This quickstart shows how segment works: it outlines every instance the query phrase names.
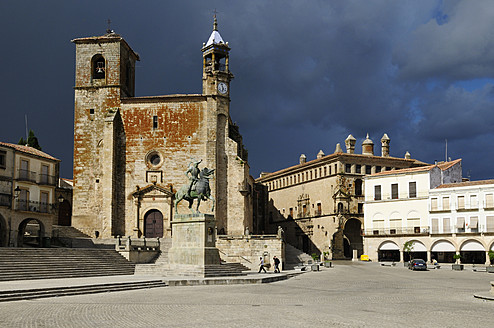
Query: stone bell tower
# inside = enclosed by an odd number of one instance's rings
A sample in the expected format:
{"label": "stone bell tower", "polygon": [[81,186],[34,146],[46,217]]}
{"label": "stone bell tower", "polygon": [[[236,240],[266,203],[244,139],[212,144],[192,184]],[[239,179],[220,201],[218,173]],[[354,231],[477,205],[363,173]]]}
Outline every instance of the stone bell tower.
{"label": "stone bell tower", "polygon": [[75,81],[74,150],[73,226],[91,236],[108,238],[119,234],[124,235],[122,219],[124,216],[117,204],[125,201],[123,179],[125,172],[124,153],[125,149],[121,143],[125,143],[122,121],[120,114],[121,97],[134,97],[135,63],[139,58],[122,37],[109,29],[106,34],[101,36],[80,38],[72,40],[76,47],[76,60]]}
{"label": "stone bell tower", "polygon": [[217,95],[227,97],[229,98],[230,82],[233,76],[229,69],[229,52],[230,50],[228,42],[224,42],[219,32],[218,33],[216,14],[214,18],[213,30],[207,42],[203,44],[202,53],[203,51],[203,84],[202,93],[205,95]]}

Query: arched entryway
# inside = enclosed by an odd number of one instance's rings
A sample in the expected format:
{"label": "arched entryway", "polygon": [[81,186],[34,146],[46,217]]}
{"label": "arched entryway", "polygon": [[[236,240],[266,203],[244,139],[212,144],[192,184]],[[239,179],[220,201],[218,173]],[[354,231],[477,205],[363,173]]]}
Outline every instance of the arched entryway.
{"label": "arched entryway", "polygon": [[404,250],[404,255],[403,253],[404,261],[407,262],[413,259],[422,259],[427,262],[427,249],[424,245],[424,244],[418,241],[412,241],[411,244],[411,248],[409,253]]}
{"label": "arched entryway", "polygon": [[450,242],[445,240],[442,240],[435,243],[434,244],[431,249],[431,258],[441,263],[454,263],[455,261],[456,260],[452,257],[456,254],[455,246]]}
{"label": "arched entryway", "polygon": [[344,231],[344,236],[348,239],[349,245],[344,244],[344,251],[345,257],[349,258],[353,258],[353,250],[357,250],[357,256],[360,257],[363,253],[363,240],[361,234],[361,221],[353,218],[348,220],[345,224]]}
{"label": "arched entryway", "polygon": [[400,250],[399,246],[395,243],[391,241],[385,241],[379,246],[378,253],[378,260],[381,261],[390,261],[399,262],[400,260]]}
{"label": "arched entryway", "polygon": [[59,203],[58,224],[58,225],[65,226],[71,226],[72,207],[70,203],[67,199],[64,199],[62,203]]}
{"label": "arched entryway", "polygon": [[158,210],[151,210],[146,213],[144,220],[144,236],[147,238],[163,238],[163,217],[162,213]]}
{"label": "arched entryway", "polygon": [[17,247],[42,247],[42,238],[44,235],[45,228],[42,222],[36,219],[28,218],[21,222],[18,229],[18,234]]}
{"label": "arched entryway", "polygon": [[485,247],[479,242],[475,240],[469,240],[462,244],[460,249],[461,263],[472,264],[484,264],[486,261],[486,254]]}

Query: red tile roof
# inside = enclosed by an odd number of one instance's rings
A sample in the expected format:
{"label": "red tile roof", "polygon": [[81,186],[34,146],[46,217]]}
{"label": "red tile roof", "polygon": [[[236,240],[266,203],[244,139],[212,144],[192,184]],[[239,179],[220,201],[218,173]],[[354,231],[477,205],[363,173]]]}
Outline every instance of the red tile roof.
{"label": "red tile roof", "polygon": [[376,173],[371,175],[371,177],[378,176],[383,176],[387,175],[400,174],[416,172],[425,172],[429,171],[435,167],[437,167],[444,171],[444,170],[448,169],[458,163],[463,159],[458,159],[453,161],[440,163],[426,166],[410,168],[402,169],[387,171]]}
{"label": "red tile roof", "polygon": [[56,161],[60,161],[60,160],[48,154],[34,148],[27,146],[8,143],[2,142],[0,142],[0,146],[8,147],[9,148],[28,154],[37,156]]}
{"label": "red tile roof", "polygon": [[436,189],[443,188],[462,187],[480,185],[494,184],[494,179],[490,179],[488,180],[468,181],[456,183],[443,184],[435,188]]}

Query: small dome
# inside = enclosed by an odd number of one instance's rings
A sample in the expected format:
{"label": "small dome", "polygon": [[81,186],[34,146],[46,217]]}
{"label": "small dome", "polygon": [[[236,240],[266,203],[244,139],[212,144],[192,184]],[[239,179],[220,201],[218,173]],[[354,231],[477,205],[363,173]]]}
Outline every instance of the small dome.
{"label": "small dome", "polygon": [[363,145],[374,145],[373,141],[369,138],[369,134],[367,132],[366,138],[363,142]]}

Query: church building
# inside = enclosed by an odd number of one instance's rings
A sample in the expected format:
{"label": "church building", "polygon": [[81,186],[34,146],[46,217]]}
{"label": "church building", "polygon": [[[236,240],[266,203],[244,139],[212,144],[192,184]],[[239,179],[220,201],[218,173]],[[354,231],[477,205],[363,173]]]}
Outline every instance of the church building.
{"label": "church building", "polygon": [[[121,36],[110,30],[103,36],[79,38],[72,40],[76,48],[74,147],[73,226],[91,237],[111,238],[116,236],[149,237],[169,237],[174,213],[173,202],[174,193],[188,182],[185,172],[190,162],[202,160],[198,168],[214,169],[214,178],[210,180],[211,194],[215,200],[214,213],[219,234],[242,234],[246,228],[252,229],[252,200],[251,193],[253,181],[249,174],[247,155],[237,126],[233,124],[230,115],[230,82],[234,78],[229,68],[229,46],[219,34],[215,17],[213,31],[202,49],[203,58],[202,93],[135,97],[135,63],[140,60],[139,56]],[[210,213],[212,200],[201,202],[200,212]],[[178,213],[190,213],[185,201],[179,204]]]}

